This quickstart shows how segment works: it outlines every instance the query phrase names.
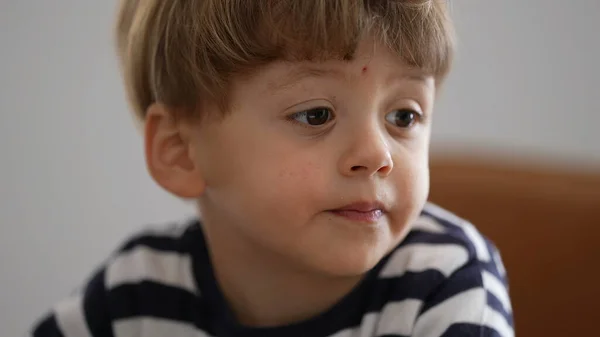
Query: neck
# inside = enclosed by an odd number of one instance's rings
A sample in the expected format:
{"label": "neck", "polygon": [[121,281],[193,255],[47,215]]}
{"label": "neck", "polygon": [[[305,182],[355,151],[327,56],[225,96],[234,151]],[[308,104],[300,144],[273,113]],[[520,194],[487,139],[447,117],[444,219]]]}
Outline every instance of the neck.
{"label": "neck", "polygon": [[230,224],[214,223],[209,214],[203,213],[203,225],[216,279],[230,307],[240,323],[247,326],[262,327],[287,325],[308,319],[326,311],[352,290],[360,282],[360,277],[339,277],[324,275],[293,266],[282,257],[254,244],[244,239]]}

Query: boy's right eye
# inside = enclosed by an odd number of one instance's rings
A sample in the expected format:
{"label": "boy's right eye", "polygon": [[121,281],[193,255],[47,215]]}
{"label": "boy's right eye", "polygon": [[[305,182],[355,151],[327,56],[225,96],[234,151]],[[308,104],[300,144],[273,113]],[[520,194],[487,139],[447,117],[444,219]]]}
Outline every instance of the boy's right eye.
{"label": "boy's right eye", "polygon": [[306,110],[295,113],[290,116],[290,119],[298,122],[304,124],[311,126],[318,126],[323,125],[332,120],[333,114],[330,108],[324,107],[315,108]]}

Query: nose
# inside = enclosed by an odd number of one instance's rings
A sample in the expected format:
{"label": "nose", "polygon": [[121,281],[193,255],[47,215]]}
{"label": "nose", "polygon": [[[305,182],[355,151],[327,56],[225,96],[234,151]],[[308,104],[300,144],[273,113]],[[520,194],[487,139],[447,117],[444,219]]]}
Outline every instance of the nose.
{"label": "nose", "polygon": [[384,136],[385,135],[374,126],[369,128],[363,128],[359,131],[355,130],[350,136],[351,140],[345,150],[339,161],[339,169],[342,175],[350,177],[353,176],[385,176],[389,175],[394,166],[389,145]]}

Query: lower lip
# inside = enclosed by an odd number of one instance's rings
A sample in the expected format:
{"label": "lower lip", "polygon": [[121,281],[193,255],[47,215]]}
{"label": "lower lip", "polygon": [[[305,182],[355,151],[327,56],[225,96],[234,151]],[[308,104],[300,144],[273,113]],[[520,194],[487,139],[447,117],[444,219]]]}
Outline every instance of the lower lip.
{"label": "lower lip", "polygon": [[365,212],[352,210],[334,210],[329,212],[352,221],[368,223],[375,223],[383,216],[383,212],[380,210],[374,210]]}

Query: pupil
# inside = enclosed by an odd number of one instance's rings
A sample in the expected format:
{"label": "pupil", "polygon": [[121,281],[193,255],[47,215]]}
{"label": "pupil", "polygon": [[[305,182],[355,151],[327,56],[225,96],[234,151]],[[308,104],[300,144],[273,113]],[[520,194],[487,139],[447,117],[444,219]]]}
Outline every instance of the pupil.
{"label": "pupil", "polygon": [[410,126],[413,122],[415,117],[412,111],[404,110],[400,110],[396,116],[396,124],[403,127]]}
{"label": "pupil", "polygon": [[323,124],[327,122],[329,117],[329,111],[326,109],[315,109],[310,111],[307,115],[307,120],[310,125],[319,125]]}

